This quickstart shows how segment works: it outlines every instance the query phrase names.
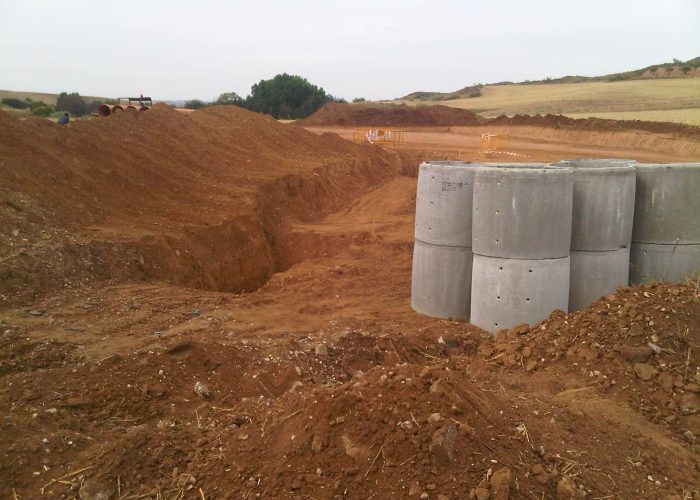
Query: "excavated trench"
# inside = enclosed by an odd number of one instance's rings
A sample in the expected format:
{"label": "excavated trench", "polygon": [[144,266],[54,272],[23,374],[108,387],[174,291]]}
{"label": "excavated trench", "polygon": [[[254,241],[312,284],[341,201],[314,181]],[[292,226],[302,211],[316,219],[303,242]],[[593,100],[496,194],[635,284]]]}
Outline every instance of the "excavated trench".
{"label": "excavated trench", "polygon": [[274,273],[283,271],[305,259],[331,254],[348,243],[343,235],[323,235],[291,231],[291,225],[317,222],[325,216],[348,207],[359,196],[397,176],[416,176],[418,161],[405,155],[394,154],[366,159],[353,159],[321,166],[308,173],[286,175],[261,186],[248,205],[239,207],[235,216],[224,218],[217,224],[191,224],[174,231],[151,232],[136,238],[125,238],[120,235],[107,236],[99,232],[86,238],[68,239],[47,246],[32,255],[20,255],[9,265],[0,262],[0,273],[3,283],[1,292],[13,302],[39,297],[43,292],[62,288],[77,288],[98,280],[105,283],[163,282],[186,287],[213,291],[243,293],[259,289]]}

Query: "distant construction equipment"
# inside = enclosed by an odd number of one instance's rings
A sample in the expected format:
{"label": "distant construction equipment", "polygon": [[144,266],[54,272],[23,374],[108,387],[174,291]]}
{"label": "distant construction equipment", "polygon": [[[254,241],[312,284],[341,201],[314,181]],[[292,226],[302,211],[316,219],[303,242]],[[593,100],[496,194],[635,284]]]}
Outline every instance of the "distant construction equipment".
{"label": "distant construction equipment", "polygon": [[150,109],[153,105],[151,97],[145,97],[142,95],[139,97],[121,97],[117,98],[117,104],[112,105],[110,104],[102,104],[99,106],[97,114],[102,117],[107,117],[123,111],[145,111]]}

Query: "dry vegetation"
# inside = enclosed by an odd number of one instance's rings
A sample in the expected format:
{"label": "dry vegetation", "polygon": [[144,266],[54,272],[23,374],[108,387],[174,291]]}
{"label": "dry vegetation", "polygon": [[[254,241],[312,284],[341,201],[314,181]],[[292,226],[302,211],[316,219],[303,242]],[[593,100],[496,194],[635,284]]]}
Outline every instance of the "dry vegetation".
{"label": "dry vegetation", "polygon": [[[480,97],[431,102],[459,108],[472,110],[489,117],[501,115],[528,114],[562,114],[578,118],[594,116],[609,118],[639,119],[677,122],[697,125],[700,120],[700,78],[679,78],[675,79],[654,79],[613,82],[592,82],[560,84],[504,85],[484,86]],[[419,101],[402,101],[408,104],[423,104]]]}

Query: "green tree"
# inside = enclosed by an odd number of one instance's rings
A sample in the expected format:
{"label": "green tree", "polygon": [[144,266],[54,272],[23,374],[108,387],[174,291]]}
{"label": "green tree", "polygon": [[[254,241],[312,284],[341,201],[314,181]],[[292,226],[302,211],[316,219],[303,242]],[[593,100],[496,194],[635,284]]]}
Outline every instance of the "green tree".
{"label": "green tree", "polygon": [[205,107],[209,105],[208,104],[201,100],[197,99],[193,99],[185,101],[184,106],[185,108],[190,109],[200,109]]}
{"label": "green tree", "polygon": [[57,99],[56,108],[59,111],[66,111],[76,116],[84,116],[88,111],[88,105],[80,95],[76,92],[70,93],[62,92]]}
{"label": "green tree", "polygon": [[219,96],[215,102],[215,104],[222,105],[231,105],[244,106],[244,100],[235,92],[227,92],[219,95]]}
{"label": "green tree", "polygon": [[54,106],[48,105],[42,102],[39,105],[31,107],[31,111],[32,115],[36,116],[47,117],[52,115],[56,110]]}
{"label": "green tree", "polygon": [[262,80],[251,87],[251,94],[245,99],[245,107],[253,111],[269,114],[276,118],[294,119],[309,116],[322,106],[327,100],[335,100],[321,88],[308,82],[306,78],[300,76],[282,73],[269,80]]}

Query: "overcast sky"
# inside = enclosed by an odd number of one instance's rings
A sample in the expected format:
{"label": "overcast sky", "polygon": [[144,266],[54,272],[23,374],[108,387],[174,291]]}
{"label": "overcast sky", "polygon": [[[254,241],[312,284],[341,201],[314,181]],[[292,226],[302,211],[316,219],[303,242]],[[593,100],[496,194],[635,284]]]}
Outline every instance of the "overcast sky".
{"label": "overcast sky", "polygon": [[334,95],[348,99],[360,96],[372,99],[395,98],[413,91],[451,91],[476,82],[518,81],[575,74],[592,76],[642,67],[675,59],[686,60],[700,55],[700,0],[343,0],[259,0],[255,1],[179,0],[0,0],[0,89],[45,92],[76,91],[82,94],[114,97],[142,93],[157,99],[199,98],[209,100],[228,90],[247,96],[252,84],[283,72],[301,75]]}

